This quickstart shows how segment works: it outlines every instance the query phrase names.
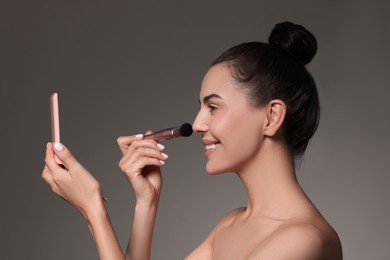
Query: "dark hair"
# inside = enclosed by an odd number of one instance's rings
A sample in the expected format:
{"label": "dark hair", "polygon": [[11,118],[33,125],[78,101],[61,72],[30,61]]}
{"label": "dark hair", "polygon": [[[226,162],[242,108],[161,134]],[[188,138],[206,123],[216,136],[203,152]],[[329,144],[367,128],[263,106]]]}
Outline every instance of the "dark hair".
{"label": "dark hair", "polygon": [[287,109],[285,121],[283,125],[286,142],[294,157],[300,157],[305,151],[309,141],[318,127],[320,108],[318,96],[314,80],[305,67],[313,58],[317,50],[317,40],[305,27],[289,22],[277,23],[269,37],[269,43],[255,42],[242,43],[226,51],[211,64],[215,65],[225,63],[229,66],[233,77],[241,88],[243,87],[249,102],[256,107],[262,107],[274,99],[280,99],[286,103]]}

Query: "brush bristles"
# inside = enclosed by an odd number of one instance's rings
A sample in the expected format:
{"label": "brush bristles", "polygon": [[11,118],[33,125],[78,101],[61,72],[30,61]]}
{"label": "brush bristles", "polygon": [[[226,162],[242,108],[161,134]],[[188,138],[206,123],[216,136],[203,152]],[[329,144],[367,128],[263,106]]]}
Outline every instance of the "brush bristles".
{"label": "brush bristles", "polygon": [[192,127],[192,125],[188,123],[186,123],[179,127],[174,129],[173,131],[173,135],[176,136],[181,136],[186,137],[191,136],[193,132]]}

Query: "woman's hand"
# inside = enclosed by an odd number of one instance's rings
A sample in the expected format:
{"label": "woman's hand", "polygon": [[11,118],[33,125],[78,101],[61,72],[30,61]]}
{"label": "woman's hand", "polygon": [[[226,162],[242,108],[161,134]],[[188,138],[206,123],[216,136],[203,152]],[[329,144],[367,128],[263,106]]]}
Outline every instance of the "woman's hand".
{"label": "woman's hand", "polygon": [[[99,258],[103,260],[108,259],[113,259],[124,260],[125,258],[112,226],[107,212],[104,206],[100,185],[96,180],[73,156],[68,149],[61,144],[57,143],[56,144],[48,143],[46,151],[45,167],[42,174],[42,178],[49,184],[54,192],[66,200],[84,215],[87,220],[98,250]],[[64,165],[58,165],[55,160],[55,154],[63,164]]]}
{"label": "woman's hand", "polygon": [[[160,167],[164,165],[168,156],[162,152],[164,150],[164,146],[153,140],[144,140],[142,134],[133,136],[119,137],[117,141],[120,149],[122,152],[123,156],[118,165],[126,176],[132,187],[136,196],[137,203],[158,204],[162,185],[162,181]],[[152,133],[149,130],[146,134]]]}
{"label": "woman's hand", "polygon": [[[103,202],[103,198],[100,185],[97,181],[73,156],[68,149],[61,144],[57,143],[56,144],[48,143],[46,150],[45,167],[42,174],[42,178],[49,184],[53,191],[67,201],[87,218],[87,215],[94,210],[101,209]],[[63,166],[58,165],[55,160],[55,155],[60,159],[63,164]]]}
{"label": "woman's hand", "polygon": [[[119,137],[117,141],[123,156],[118,164],[130,183],[136,196],[136,203],[133,220],[132,230],[126,252],[126,259],[150,259],[152,241],[155,222],[162,184],[162,180],[160,168],[164,163],[168,156],[162,152],[165,147],[153,140],[145,140],[143,135],[137,135],[133,136]],[[149,130],[146,134],[152,133]]]}

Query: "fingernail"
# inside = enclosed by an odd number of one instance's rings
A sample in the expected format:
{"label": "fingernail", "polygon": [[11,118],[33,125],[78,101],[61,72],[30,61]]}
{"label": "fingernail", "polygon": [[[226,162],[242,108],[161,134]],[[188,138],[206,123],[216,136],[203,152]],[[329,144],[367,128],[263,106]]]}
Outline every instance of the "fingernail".
{"label": "fingernail", "polygon": [[165,146],[159,143],[157,145],[159,148],[163,150],[164,148],[165,150]]}
{"label": "fingernail", "polygon": [[64,147],[63,146],[61,143],[55,143],[54,145],[54,149],[59,152],[63,150]]}
{"label": "fingernail", "polygon": [[139,139],[143,138],[143,134],[139,134],[135,135],[135,137]]}
{"label": "fingernail", "polygon": [[164,153],[161,153],[161,154],[164,158],[168,158],[168,155]]}
{"label": "fingernail", "polygon": [[160,161],[160,162],[163,166],[165,163],[165,162],[161,160]]}

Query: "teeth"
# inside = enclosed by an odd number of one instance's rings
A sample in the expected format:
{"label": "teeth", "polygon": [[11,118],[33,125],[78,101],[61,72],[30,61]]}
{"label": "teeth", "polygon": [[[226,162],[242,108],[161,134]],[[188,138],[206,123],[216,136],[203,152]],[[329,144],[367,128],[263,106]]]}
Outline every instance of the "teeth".
{"label": "teeth", "polygon": [[207,145],[205,146],[206,150],[212,150],[216,148],[216,146],[217,148],[219,144],[210,144],[212,145]]}

